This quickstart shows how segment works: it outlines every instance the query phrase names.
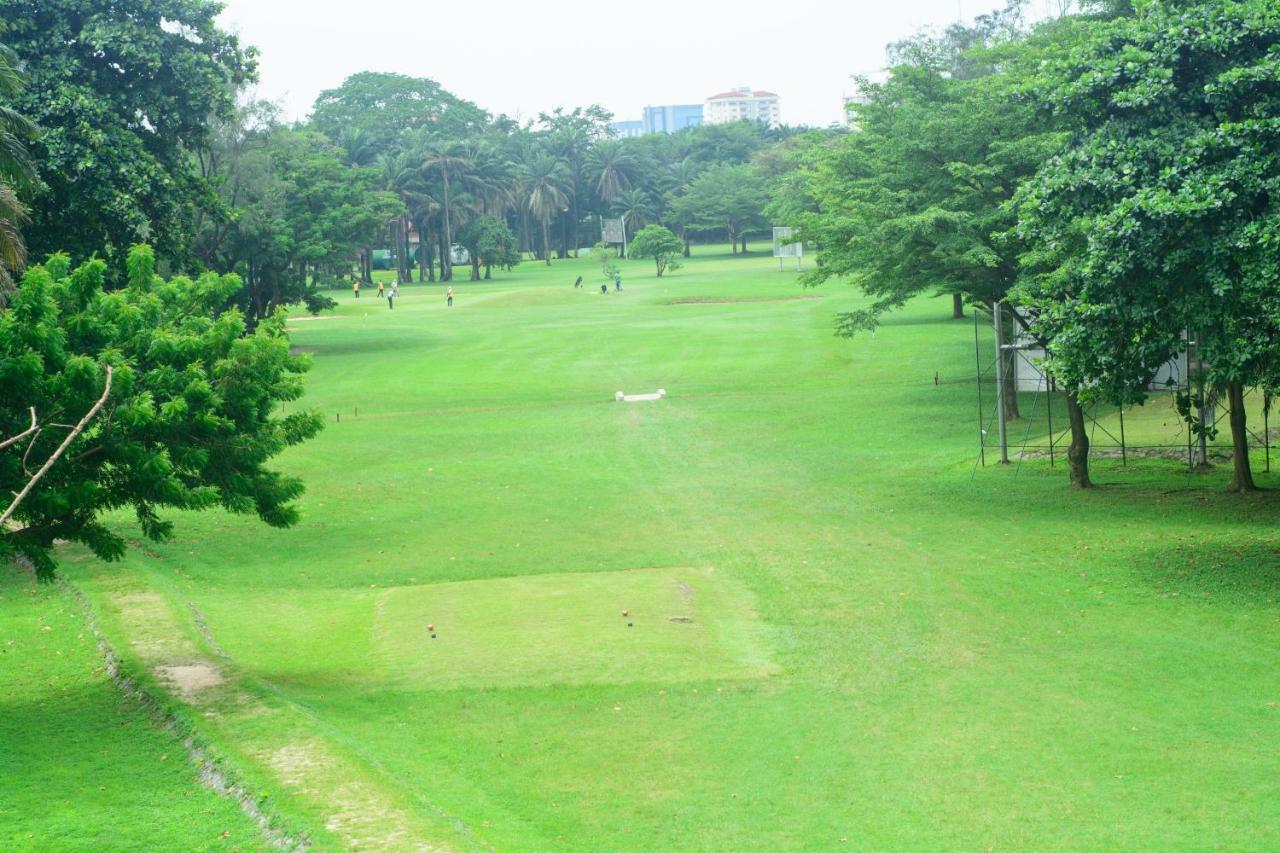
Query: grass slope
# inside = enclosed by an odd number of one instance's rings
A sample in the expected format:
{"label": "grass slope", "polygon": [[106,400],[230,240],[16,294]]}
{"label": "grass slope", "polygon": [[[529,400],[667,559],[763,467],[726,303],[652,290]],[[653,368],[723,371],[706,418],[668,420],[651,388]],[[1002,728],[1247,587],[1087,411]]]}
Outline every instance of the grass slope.
{"label": "grass slope", "polygon": [[233,802],[199,785],[184,748],[173,735],[160,731],[136,703],[123,697],[108,677],[79,603],[64,588],[40,585],[10,568],[0,572],[0,848],[7,850],[138,849],[228,850],[261,848],[259,831]]}
{"label": "grass slope", "polygon": [[[307,821],[319,846],[352,844],[355,808],[384,801],[398,828],[388,847],[419,837],[458,847],[598,849],[861,848],[1280,847],[1280,692],[1276,496],[1225,496],[1226,471],[1189,479],[1173,461],[1097,469],[1101,490],[1077,495],[1043,462],[975,473],[972,326],[947,320],[949,305],[922,300],[854,342],[831,336],[832,316],[857,300],[838,286],[808,293],[762,255],[701,257],[660,281],[645,263],[626,264],[623,293],[600,294],[590,261],[524,266],[489,283],[455,282],[457,305],[445,308],[442,287],[406,286],[396,306],[345,294],[334,318],[296,321],[295,343],[317,357],[307,402],[330,417],[327,432],[280,462],[309,482],[301,526],[281,532],[215,513],[181,518],[177,540],[109,568],[79,557],[71,573],[107,612],[107,628],[124,644],[144,628],[119,608],[119,582],[163,595],[183,635],[182,644],[132,646],[143,667],[194,656],[217,661],[231,685],[197,705],[215,742]],[[687,624],[664,621],[681,602],[672,581],[706,589]],[[659,403],[614,404],[613,392],[669,391]],[[364,787],[357,800],[333,806],[339,779]]]}

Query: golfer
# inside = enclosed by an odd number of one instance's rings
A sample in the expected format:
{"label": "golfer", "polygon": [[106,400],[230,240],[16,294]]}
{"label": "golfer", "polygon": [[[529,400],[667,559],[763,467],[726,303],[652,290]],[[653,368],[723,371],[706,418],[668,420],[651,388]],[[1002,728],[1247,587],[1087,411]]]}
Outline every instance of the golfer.
{"label": "golfer", "polygon": [[620,272],[616,272],[614,278],[615,287],[615,291],[620,291],[622,278]]}
{"label": "golfer", "polygon": [[575,282],[574,289],[581,288],[583,281],[583,276],[578,276]]}
{"label": "golfer", "polygon": [[353,288],[354,298],[358,299],[360,296],[360,281],[357,279],[353,279]]}
{"label": "golfer", "polygon": [[385,290],[383,282],[379,281],[377,285],[377,292],[380,298],[385,295]]}
{"label": "golfer", "polygon": [[454,292],[452,286],[450,286],[447,291],[447,306],[452,307],[454,300]]}

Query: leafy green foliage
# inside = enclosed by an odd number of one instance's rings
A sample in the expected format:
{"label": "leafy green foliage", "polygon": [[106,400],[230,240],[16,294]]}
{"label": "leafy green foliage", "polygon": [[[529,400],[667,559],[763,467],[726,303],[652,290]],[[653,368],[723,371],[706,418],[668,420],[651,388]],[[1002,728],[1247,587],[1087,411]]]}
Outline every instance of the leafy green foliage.
{"label": "leafy green foliage", "polygon": [[31,226],[25,231],[32,253],[38,256],[64,249],[81,258],[104,252],[111,261],[111,275],[122,268],[129,245],[149,240],[166,259],[189,260],[195,209],[210,202],[210,185],[190,168],[190,155],[207,141],[210,116],[227,118],[233,110],[236,89],[254,77],[256,56],[215,25],[219,6],[200,0],[121,0],[105,4],[96,0],[0,0],[0,19],[8,23],[5,37],[26,67],[30,81],[13,105],[38,123],[43,133],[33,149],[43,188],[31,200]]}
{"label": "leafy green foliage", "polygon": [[631,257],[639,259],[650,258],[655,261],[657,276],[661,278],[666,270],[680,268],[678,258],[683,249],[683,242],[671,230],[659,225],[649,225],[637,232],[630,243],[629,250]]}
{"label": "leafy green foliage", "polygon": [[458,240],[470,253],[472,268],[472,280],[480,280],[480,267],[484,268],[484,279],[490,279],[492,268],[498,266],[509,269],[519,263],[521,259],[515,236],[505,222],[492,216],[482,215],[472,220],[460,231]]}
{"label": "leafy green foliage", "polygon": [[277,122],[273,112],[254,104],[221,130],[204,162],[207,175],[217,183],[222,213],[201,217],[196,246],[199,258],[210,268],[237,272],[245,285],[234,298],[252,322],[269,316],[278,306],[303,303],[313,312],[333,304],[320,290],[349,265],[352,257],[381,236],[388,220],[403,210],[397,197],[379,189],[380,177],[376,169],[345,165],[341,150],[315,131],[286,128]]}
{"label": "leafy green foliage", "polygon": [[592,249],[592,258],[596,260],[604,278],[610,279],[621,270],[618,264],[618,248],[611,244],[603,242],[597,242]]}
{"label": "leafy green foliage", "polygon": [[19,191],[30,187],[36,182],[36,170],[27,147],[36,137],[35,124],[11,104],[25,86],[25,78],[16,55],[7,45],[0,44],[0,307],[13,287],[13,274],[21,270],[26,261],[26,245],[19,228],[27,221],[27,211],[19,196]]}
{"label": "leafy green foliage", "polygon": [[1039,313],[1038,330],[1055,341],[1051,361],[1059,375],[1088,386],[1085,394],[1123,401],[1142,399],[1154,369],[1185,348],[1184,335],[1191,329],[1207,362],[1210,382],[1277,385],[1277,330],[1280,326],[1280,271],[1275,252],[1280,233],[1280,154],[1275,130],[1280,124],[1280,13],[1272,3],[1208,0],[1192,4],[1154,2],[1137,17],[1101,26],[1087,45],[1047,72],[1054,110],[1076,117],[1084,126],[1068,152],[1050,162],[1022,194],[1022,228],[1035,245],[1028,259],[1037,274],[1026,283],[1022,298]]}
{"label": "leafy green foliage", "polygon": [[73,270],[66,255],[53,255],[46,264],[29,268],[11,305],[0,316],[0,435],[16,435],[29,425],[33,406],[41,429],[32,439],[0,452],[0,492],[16,493],[67,434],[65,424],[79,420],[102,394],[105,365],[114,368],[114,381],[108,404],[15,512],[14,526],[0,533],[0,554],[25,554],[45,577],[54,571],[50,551],[56,539],[83,542],[104,560],[119,559],[126,541],[100,520],[104,511],[132,508],[143,535],[156,541],[168,537],[173,525],[158,513],[162,508],[197,509],[219,506],[234,513],[252,513],[271,526],[289,526],[298,519],[292,502],[302,491],[300,480],[266,469],[268,459],[316,434],[323,424],[313,412],[278,413],[278,403],[299,399],[308,360],[291,354],[282,314],[272,316],[249,335],[239,309],[221,310],[241,286],[236,276],[162,279],[154,273],[155,256],[149,247],[135,246],[129,253],[126,288],[105,293],[106,263],[89,260]]}
{"label": "leafy green foliage", "polygon": [[315,103],[311,119],[314,128],[345,148],[352,164],[370,166],[379,157],[394,149],[403,133],[412,130],[427,130],[460,140],[482,125],[489,118],[481,108],[446,91],[434,80],[393,73],[361,72],[348,77],[339,87],[321,92]]}
{"label": "leafy green foliage", "polygon": [[684,194],[673,200],[671,207],[671,218],[682,227],[692,232],[725,230],[736,253],[738,239],[745,241],[745,235],[748,231],[765,227],[763,211],[768,201],[767,187],[761,174],[749,164],[721,164],[709,168],[692,180]]}
{"label": "leafy green foliage", "polygon": [[875,300],[869,308],[842,316],[842,333],[874,327],[880,316],[919,294],[942,291],[987,304],[1001,300],[1018,279],[1018,241],[999,237],[1012,229],[1017,217],[1009,203],[1017,189],[1066,140],[1052,117],[1039,113],[1033,100],[1023,96],[1028,74],[1060,40],[1069,37],[1070,21],[1047,27],[1035,38],[1023,38],[1015,4],[1009,12],[981,19],[972,27],[953,26],[940,38],[923,36],[895,46],[893,53],[898,62],[884,83],[861,80],[863,100],[854,111],[857,130],[836,143],[812,148],[804,165],[812,212],[778,206],[800,224],[804,239],[820,247],[819,265],[805,276],[810,285],[838,276],[853,281]]}

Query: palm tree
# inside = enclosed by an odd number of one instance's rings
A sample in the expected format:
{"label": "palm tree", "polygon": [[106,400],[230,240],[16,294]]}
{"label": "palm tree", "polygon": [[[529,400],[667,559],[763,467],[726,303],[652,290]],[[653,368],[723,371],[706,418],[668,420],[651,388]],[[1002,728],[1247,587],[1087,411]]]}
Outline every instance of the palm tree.
{"label": "palm tree", "polygon": [[614,210],[622,216],[628,234],[632,234],[654,217],[650,196],[643,190],[636,188],[621,192],[616,201]]}
{"label": "palm tree", "polygon": [[556,153],[567,161],[571,176],[571,186],[569,190],[573,236],[571,248],[574,257],[578,257],[578,232],[581,216],[579,208],[584,160],[592,145],[592,136],[586,124],[570,121],[554,130],[551,137]]}
{"label": "palm tree", "polygon": [[566,189],[572,178],[564,160],[542,151],[534,153],[525,166],[525,206],[541,226],[543,253],[546,265],[551,266],[551,257],[549,249],[549,224],[551,219],[566,208],[568,201]]}
{"label": "palm tree", "polygon": [[14,288],[14,277],[26,263],[26,248],[19,229],[26,220],[26,209],[18,195],[19,190],[33,186],[37,180],[35,166],[25,146],[37,136],[35,124],[11,107],[8,102],[22,90],[25,80],[16,53],[6,45],[0,44],[0,305],[4,305],[5,295]]}
{"label": "palm tree", "polygon": [[477,203],[476,213],[490,215],[501,218],[518,203],[518,167],[492,144],[482,139],[469,145],[469,158],[471,162],[471,171],[463,178]]}
{"label": "palm tree", "polygon": [[[665,177],[664,209],[669,209],[672,201],[685,193],[699,171],[698,167],[691,156],[686,155],[667,166],[667,173]],[[690,257],[690,241],[687,227],[681,226],[680,231],[684,246],[683,253],[684,257]]]}
{"label": "palm tree", "polygon": [[430,133],[422,138],[418,152],[423,171],[440,177],[442,189],[441,202],[442,230],[442,281],[452,280],[452,236],[451,181],[463,178],[471,170],[471,162],[463,146],[436,133]]}
{"label": "palm tree", "polygon": [[599,197],[606,205],[612,204],[619,194],[631,187],[631,176],[637,162],[620,140],[610,139],[599,141],[589,154],[589,165],[596,178],[596,190]]}

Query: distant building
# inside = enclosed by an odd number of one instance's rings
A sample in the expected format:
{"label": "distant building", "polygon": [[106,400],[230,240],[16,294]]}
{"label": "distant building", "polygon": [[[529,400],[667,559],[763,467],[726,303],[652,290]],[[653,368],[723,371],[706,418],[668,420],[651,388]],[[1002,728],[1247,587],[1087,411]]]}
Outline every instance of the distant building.
{"label": "distant building", "polygon": [[758,121],[774,127],[781,125],[781,119],[778,94],[743,87],[712,96],[706,100],[704,111],[705,122],[709,124],[719,124],[742,120]]}
{"label": "distant building", "polygon": [[863,94],[860,89],[855,89],[855,93],[843,95],[843,108],[845,119],[845,123],[851,128],[855,130],[859,129],[859,127],[855,113],[857,107],[870,104],[870,98]]}
{"label": "distant building", "polygon": [[691,105],[679,105],[645,106],[643,113],[642,125],[644,134],[663,133],[672,134],[684,129],[702,124],[704,115],[703,105],[698,104]]}
{"label": "distant building", "polygon": [[644,122],[637,120],[629,121],[614,121],[610,125],[619,137],[626,138],[638,137],[645,133]]}

